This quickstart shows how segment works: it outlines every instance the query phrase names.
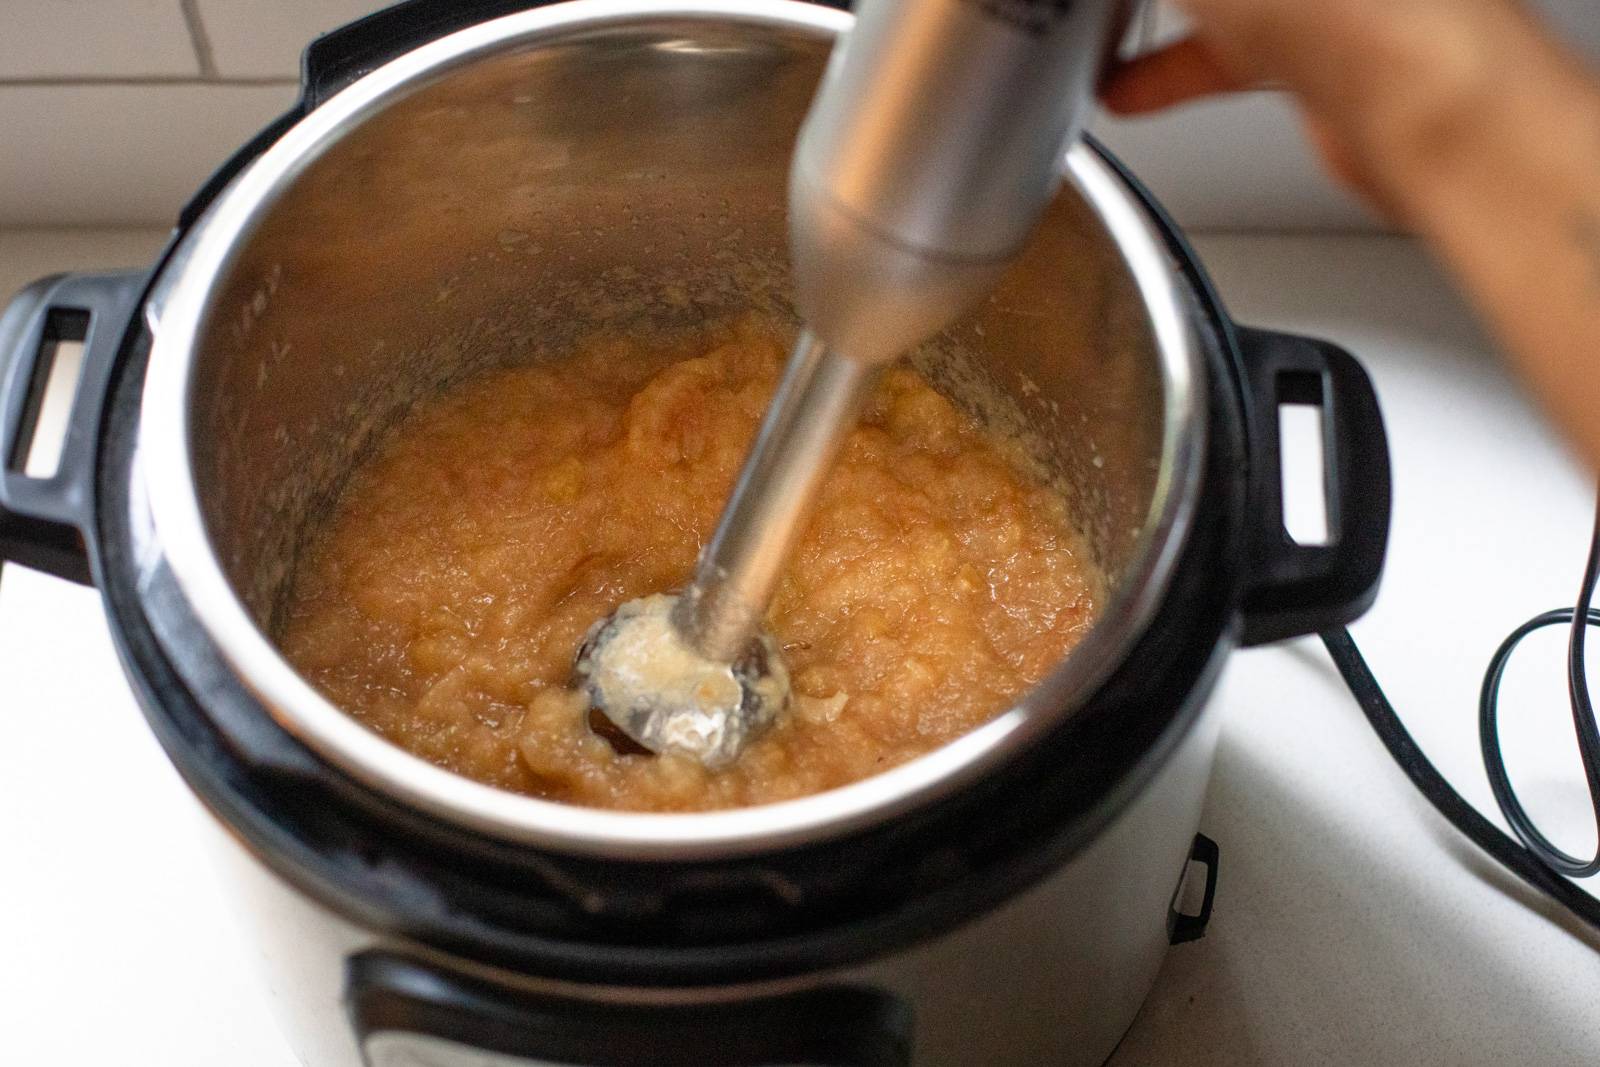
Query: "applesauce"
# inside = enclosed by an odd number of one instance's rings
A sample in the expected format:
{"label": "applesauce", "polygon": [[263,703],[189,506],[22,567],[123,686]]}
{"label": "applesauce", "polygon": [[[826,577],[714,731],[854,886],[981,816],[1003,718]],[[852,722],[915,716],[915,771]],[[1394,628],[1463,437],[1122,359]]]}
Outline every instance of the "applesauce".
{"label": "applesauce", "polygon": [[623,754],[589,728],[587,702],[567,688],[575,651],[589,626],[627,600],[682,587],[711,532],[776,384],[786,352],[781,332],[753,315],[648,339],[618,335],[591,336],[566,358],[483,373],[414,408],[356,471],[298,566],[279,641],[291,662],[330,699],[383,737],[440,766],[497,787],[573,804],[634,810],[691,811],[776,802],[854,782],[938,747],[994,717],[1065,655],[1094,619],[1098,584],[1064,501],[1004,441],[989,435],[906,365],[888,370],[828,480],[767,617],[794,680],[790,709],[732,767],[712,773],[684,756]]}

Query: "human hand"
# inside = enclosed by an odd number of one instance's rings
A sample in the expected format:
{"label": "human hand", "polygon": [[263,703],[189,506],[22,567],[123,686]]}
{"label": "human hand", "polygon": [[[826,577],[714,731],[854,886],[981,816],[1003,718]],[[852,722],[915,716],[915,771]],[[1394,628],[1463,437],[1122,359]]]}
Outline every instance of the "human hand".
{"label": "human hand", "polygon": [[1178,1],[1197,26],[1193,36],[1122,66],[1103,87],[1106,106],[1124,115],[1153,111],[1215,93],[1269,86],[1285,87],[1297,100],[1310,138],[1331,172],[1395,223],[1412,225],[1413,182],[1430,180],[1429,166],[1448,153],[1468,154],[1493,137],[1509,95],[1518,82],[1539,82],[1547,89],[1584,80],[1585,74],[1514,0],[1185,0]]}
{"label": "human hand", "polygon": [[1221,91],[1272,86],[1289,92],[1329,170],[1397,226],[1424,237],[1460,280],[1533,389],[1592,464],[1600,468],[1600,78],[1550,36],[1521,2],[1507,0],[1177,0],[1197,26],[1192,37],[1113,70],[1101,92],[1109,109],[1124,114],[1146,113]]}

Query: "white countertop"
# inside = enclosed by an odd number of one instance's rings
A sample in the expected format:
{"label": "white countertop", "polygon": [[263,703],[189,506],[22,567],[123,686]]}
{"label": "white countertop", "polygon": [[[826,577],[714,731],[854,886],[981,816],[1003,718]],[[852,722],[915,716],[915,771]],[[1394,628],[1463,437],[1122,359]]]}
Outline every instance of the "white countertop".
{"label": "white countertop", "polygon": [[[1176,949],[1114,1064],[1590,1064],[1600,1059],[1600,1013],[1594,1008],[1600,944],[1531,909],[1520,884],[1490,867],[1417,797],[1380,747],[1315,641],[1235,655],[1218,693],[1226,720],[1203,829],[1221,844],[1221,884],[1208,937]],[[291,1059],[199,845],[198,814],[125,690],[94,592],[8,566],[0,583],[0,993],[5,1062],[28,1064],[290,1067]],[[1334,339],[1360,356],[1377,380],[1394,452],[1395,522],[1385,586],[1375,609],[1354,631],[1375,671],[1430,756],[1486,812],[1494,811],[1477,755],[1475,707],[1484,662],[1507,631],[1533,613],[1572,602],[1586,546],[1594,489],[1502,372],[1465,309],[1412,243],[1389,237],[1210,236],[1198,244],[1238,319]],[[1532,808],[1577,848],[1589,839],[1563,690],[1561,634],[1549,630],[1510,671],[1503,705],[1511,770]],[[142,264],[159,245],[160,233],[0,233],[0,291],[52,270]]]}

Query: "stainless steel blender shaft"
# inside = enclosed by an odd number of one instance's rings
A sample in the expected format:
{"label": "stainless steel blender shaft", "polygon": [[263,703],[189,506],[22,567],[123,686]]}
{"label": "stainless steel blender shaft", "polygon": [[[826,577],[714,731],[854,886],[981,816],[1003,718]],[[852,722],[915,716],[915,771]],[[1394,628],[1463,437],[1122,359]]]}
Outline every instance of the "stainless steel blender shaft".
{"label": "stainless steel blender shaft", "polygon": [[790,172],[790,238],[796,305],[803,321],[828,344],[857,360],[891,360],[949,324],[990,289],[1021,248],[1060,184],[1065,149],[1077,137],[1092,102],[1095,82],[1126,20],[1124,0],[860,0],[854,28],[837,46],[799,136]]}
{"label": "stainless steel blender shaft", "polygon": [[853,360],[835,353],[811,332],[802,332],[714,536],[701,555],[693,579],[675,608],[674,622],[687,641],[704,657],[726,662],[738,659],[758,629],[788,556],[808,516],[812,500],[857,417],[862,402],[876,379],[881,365]]}
{"label": "stainless steel blender shaft", "polygon": [[797,308],[806,327],[721,521],[674,613],[674,626],[695,651],[713,660],[735,660],[758,630],[780,573],[819,487],[881,366],[947,326],[988,290],[1021,246],[1060,182],[1063,151],[1076,136],[1103,59],[1125,20],[1123,0],[860,0],[855,27],[836,49],[800,134],[790,174],[790,233]]}
{"label": "stainless steel blender shaft", "polygon": [[[574,669],[596,708],[633,740],[653,751],[678,750],[710,766],[727,766],[789,702],[787,671],[761,620],[816,495],[882,366],[948,325],[990,288],[1026,238],[1060,182],[1063,150],[1077,133],[1096,74],[1121,21],[1124,0],[859,0],[855,27],[837,47],[800,134],[790,172],[789,221],[796,308],[806,326],[716,531],[683,595],[630,602],[590,631]],[[678,665],[668,686],[652,656]]]}

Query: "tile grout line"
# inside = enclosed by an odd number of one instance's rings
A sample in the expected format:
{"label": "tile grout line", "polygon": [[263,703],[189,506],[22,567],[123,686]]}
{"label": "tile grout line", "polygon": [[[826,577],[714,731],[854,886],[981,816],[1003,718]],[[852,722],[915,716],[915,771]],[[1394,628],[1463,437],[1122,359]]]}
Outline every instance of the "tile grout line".
{"label": "tile grout line", "polygon": [[147,86],[234,86],[249,87],[298,85],[298,79],[286,76],[236,77],[213,77],[180,75],[116,76],[64,75],[29,77],[0,77],[0,88],[15,87],[62,87],[85,86],[134,87]]}
{"label": "tile grout line", "polygon": [[198,0],[179,0],[179,4],[197,59],[202,79],[214,80],[219,76],[211,43],[205,29],[198,6]]}

